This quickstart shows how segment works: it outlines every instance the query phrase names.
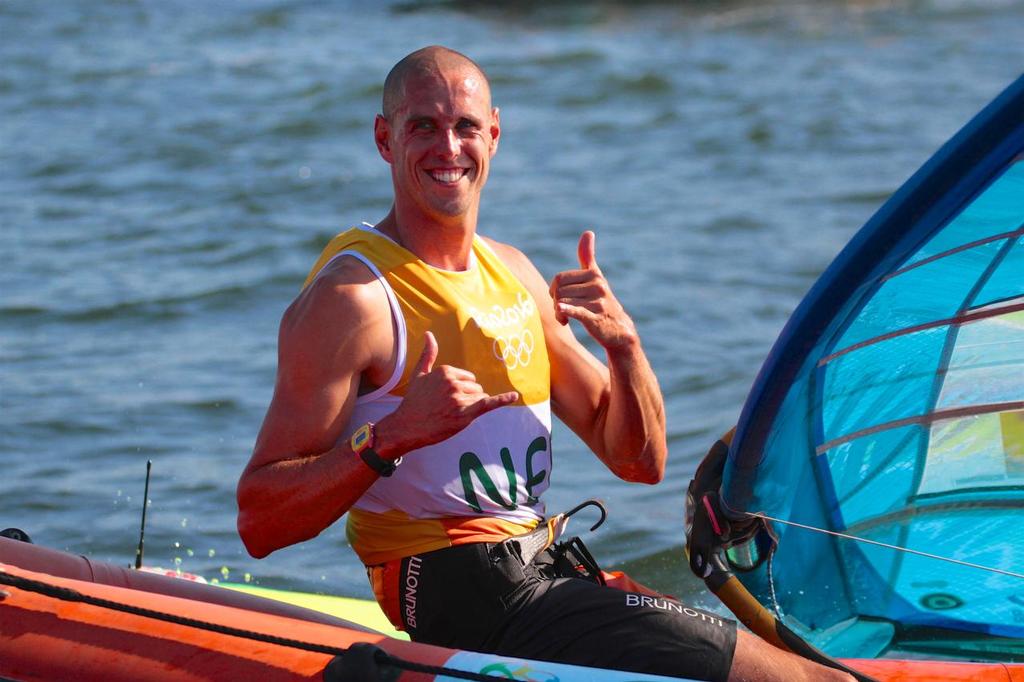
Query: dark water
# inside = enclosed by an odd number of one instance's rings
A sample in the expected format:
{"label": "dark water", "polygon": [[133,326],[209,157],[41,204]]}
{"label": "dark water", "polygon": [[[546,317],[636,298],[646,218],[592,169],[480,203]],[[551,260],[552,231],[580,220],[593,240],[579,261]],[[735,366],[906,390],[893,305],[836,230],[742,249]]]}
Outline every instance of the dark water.
{"label": "dark water", "polygon": [[258,562],[247,557],[235,533],[234,486],[251,448],[274,382],[276,323],[324,242],[345,226],[382,217],[389,206],[389,169],[374,151],[370,128],[384,74],[399,57],[424,44],[444,43],[474,56],[490,73],[505,128],[482,211],[481,232],[522,247],[548,276],[574,264],[576,239],[583,228],[598,231],[598,260],[637,322],[666,396],[672,457],[666,482],[653,488],[616,482],[564,428],[556,432],[556,468],[549,506],[556,511],[598,493],[610,506],[611,521],[588,541],[606,567],[622,567],[663,590],[691,596],[698,588],[686,574],[681,554],[683,494],[689,476],[708,445],[735,420],[753,377],[785,319],[821,270],[882,201],[954,131],[1020,73],[1024,64],[1024,6],[1008,1],[582,3],[498,3],[160,2],[25,2],[0,2],[0,515],[0,526],[21,526],[43,544],[127,564],[134,555],[146,459],[155,462],[146,540],[149,563],[279,587],[368,596],[364,577],[338,525],[311,542]]}

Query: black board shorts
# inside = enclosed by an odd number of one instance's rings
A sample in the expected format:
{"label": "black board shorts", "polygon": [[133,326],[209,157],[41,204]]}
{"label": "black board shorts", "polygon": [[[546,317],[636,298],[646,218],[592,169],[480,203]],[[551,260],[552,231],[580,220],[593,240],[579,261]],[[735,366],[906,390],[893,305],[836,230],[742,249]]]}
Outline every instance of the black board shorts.
{"label": "black board shorts", "polygon": [[515,657],[643,673],[685,677],[702,680],[726,680],[731,666],[736,643],[736,623],[712,613],[689,607],[675,600],[608,587],[584,578],[552,575],[552,551],[546,550],[524,566],[515,546],[507,542],[496,544],[467,544],[407,557],[401,561],[399,577],[399,606],[403,625],[413,641]]}

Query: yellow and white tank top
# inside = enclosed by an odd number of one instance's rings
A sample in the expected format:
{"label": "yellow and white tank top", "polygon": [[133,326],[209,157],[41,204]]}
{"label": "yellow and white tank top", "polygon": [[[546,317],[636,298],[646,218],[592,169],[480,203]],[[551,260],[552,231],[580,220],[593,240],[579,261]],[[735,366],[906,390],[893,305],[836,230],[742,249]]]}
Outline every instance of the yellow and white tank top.
{"label": "yellow and white tank top", "polygon": [[545,516],[541,495],[548,486],[551,468],[550,368],[539,314],[532,296],[481,238],[474,237],[470,267],[465,271],[448,271],[431,266],[372,227],[357,227],[337,235],[326,247],[307,278],[306,285],[334,258],[349,256],[358,259],[375,274],[390,300],[398,355],[393,374],[385,385],[358,398],[344,438],[365,422],[376,422],[396,409],[405,393],[429,329],[439,342],[436,365],[449,365],[471,370],[484,391],[492,395],[515,389],[521,397],[516,403],[490,411],[447,440],[407,453],[392,477],[378,479],[348,513],[347,532],[350,543],[367,566],[466,542],[494,542],[531,529]]}

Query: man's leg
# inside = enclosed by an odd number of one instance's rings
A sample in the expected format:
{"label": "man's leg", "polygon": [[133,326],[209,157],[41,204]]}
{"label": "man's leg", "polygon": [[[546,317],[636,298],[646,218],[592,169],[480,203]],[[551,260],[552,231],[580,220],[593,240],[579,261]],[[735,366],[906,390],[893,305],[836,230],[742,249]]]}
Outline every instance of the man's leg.
{"label": "man's leg", "polygon": [[844,672],[822,666],[800,656],[782,650],[747,632],[740,630],[737,634],[737,640],[728,682],[838,682],[853,682],[853,677]]}
{"label": "man's leg", "polygon": [[732,621],[668,598],[606,587],[578,578],[540,579],[534,566],[524,570],[517,557],[500,546],[466,545],[405,559],[398,585],[407,585],[409,572],[415,567],[415,601],[406,592],[399,608],[406,629],[416,641],[527,658],[705,680],[757,682],[852,681],[850,677],[777,648],[737,628]]}
{"label": "man's leg", "polygon": [[528,603],[517,605],[518,617],[506,621],[496,650],[502,654],[582,665],[722,682],[855,682],[849,674],[821,665],[772,645],[715,614],[690,607],[674,600],[612,589],[574,578],[562,578],[540,582],[523,598]]}

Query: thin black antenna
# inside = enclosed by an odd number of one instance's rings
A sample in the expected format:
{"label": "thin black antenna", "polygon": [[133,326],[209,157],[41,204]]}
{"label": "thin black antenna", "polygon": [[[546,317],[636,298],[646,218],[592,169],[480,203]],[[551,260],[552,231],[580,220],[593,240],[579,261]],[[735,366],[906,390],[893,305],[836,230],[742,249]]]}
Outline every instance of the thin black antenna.
{"label": "thin black antenna", "polygon": [[136,554],[135,565],[135,569],[140,569],[142,565],[144,546],[144,536],[146,521],[146,512],[148,504],[148,492],[150,480],[150,475],[152,464],[152,460],[147,460],[146,474],[144,491],[143,504],[140,532],[140,538]]}

